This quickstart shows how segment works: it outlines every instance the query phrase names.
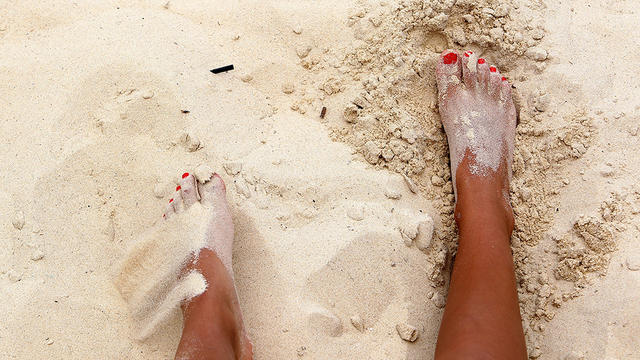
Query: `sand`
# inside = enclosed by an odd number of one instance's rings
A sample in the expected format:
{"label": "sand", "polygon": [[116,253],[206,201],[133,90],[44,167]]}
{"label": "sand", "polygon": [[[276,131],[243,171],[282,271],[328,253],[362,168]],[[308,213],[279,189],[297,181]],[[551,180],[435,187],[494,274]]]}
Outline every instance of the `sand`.
{"label": "sand", "polygon": [[[638,77],[638,3],[618,0],[596,3],[548,1],[430,1],[218,2],[95,2],[29,1],[0,5],[0,155],[0,250],[0,353],[11,359],[172,358],[181,330],[181,315],[174,310],[140,342],[140,327],[114,282],[119,266],[140,234],[157,222],[181,173],[206,165],[220,173],[226,182],[236,230],[234,268],[241,305],[257,359],[432,359],[456,238],[451,213],[454,199],[445,136],[439,123],[433,70],[438,52],[446,48],[469,49],[484,57],[514,83],[520,114],[511,193],[517,218],[513,241],[522,311],[530,357],[541,359],[639,359],[640,337],[640,251],[637,245],[640,193]],[[234,71],[213,75],[209,69],[232,63]]]}

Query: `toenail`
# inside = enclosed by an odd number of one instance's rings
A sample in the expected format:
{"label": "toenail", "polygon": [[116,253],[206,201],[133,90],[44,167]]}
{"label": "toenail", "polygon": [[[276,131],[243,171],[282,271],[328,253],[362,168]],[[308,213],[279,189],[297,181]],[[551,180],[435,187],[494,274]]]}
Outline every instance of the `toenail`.
{"label": "toenail", "polygon": [[169,203],[171,203],[175,200],[173,198],[169,200]]}
{"label": "toenail", "polygon": [[189,173],[187,172],[185,172],[182,176],[183,179],[189,176]]}
{"label": "toenail", "polygon": [[478,59],[478,64],[484,64],[486,62],[485,59],[481,58]]}
{"label": "toenail", "polygon": [[179,184],[177,187],[176,185],[175,191],[179,191],[181,188],[181,187]]}
{"label": "toenail", "polygon": [[497,72],[497,68],[493,66],[490,67],[490,72]]}
{"label": "toenail", "polygon": [[446,64],[452,64],[456,62],[457,60],[457,54],[453,53],[448,53],[450,54],[445,55],[443,59],[445,65]]}
{"label": "toenail", "polygon": [[466,57],[470,57],[471,53],[472,55],[473,53],[472,51],[468,51],[464,53],[465,58]]}
{"label": "toenail", "polygon": [[508,79],[506,77],[502,77],[501,79],[502,81],[506,81]]}

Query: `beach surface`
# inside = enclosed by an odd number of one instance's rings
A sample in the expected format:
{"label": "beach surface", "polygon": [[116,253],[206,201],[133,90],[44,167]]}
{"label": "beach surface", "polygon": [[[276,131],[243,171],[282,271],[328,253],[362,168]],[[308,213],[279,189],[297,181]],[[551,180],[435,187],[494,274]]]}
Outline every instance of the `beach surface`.
{"label": "beach surface", "polygon": [[[639,2],[617,0],[593,2],[548,0],[368,1],[86,1],[28,1],[0,4],[0,315],[0,357],[11,359],[173,359],[183,323],[178,307],[167,307],[157,323],[142,330],[114,281],[140,235],[159,221],[181,173],[212,169],[225,180],[236,231],[233,264],[238,294],[256,359],[432,359],[457,241],[453,213],[454,199],[446,140],[438,114],[434,68],[439,53],[448,48],[473,51],[495,65],[512,82],[519,113],[511,189],[516,225],[512,241],[521,307],[529,356],[534,359],[640,359],[640,219],[640,113]],[[232,64],[235,69],[214,75],[210,69]]]}

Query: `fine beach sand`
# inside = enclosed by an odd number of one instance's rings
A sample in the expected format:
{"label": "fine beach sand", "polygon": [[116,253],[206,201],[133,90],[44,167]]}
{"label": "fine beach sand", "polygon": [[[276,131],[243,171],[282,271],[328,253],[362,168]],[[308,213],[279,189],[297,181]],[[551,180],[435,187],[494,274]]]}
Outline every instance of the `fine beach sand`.
{"label": "fine beach sand", "polygon": [[[470,0],[308,1],[82,1],[25,1],[0,6],[0,303],[0,359],[172,359],[181,331],[181,314],[174,310],[147,334],[141,332],[113,280],[138,235],[158,221],[181,173],[209,166],[226,181],[235,228],[234,270],[240,302],[256,359],[432,359],[456,243],[452,212],[454,203],[445,136],[438,117],[434,67],[438,54],[446,48],[470,49],[498,67],[514,85],[520,112],[511,192],[516,218],[513,247],[526,340],[531,359],[640,359],[640,250],[638,246],[640,201],[640,123],[639,36],[640,3],[625,0],[581,1]],[[412,342],[401,339],[398,329],[414,329],[419,336]],[[235,70],[215,75],[208,70],[233,63]]]}

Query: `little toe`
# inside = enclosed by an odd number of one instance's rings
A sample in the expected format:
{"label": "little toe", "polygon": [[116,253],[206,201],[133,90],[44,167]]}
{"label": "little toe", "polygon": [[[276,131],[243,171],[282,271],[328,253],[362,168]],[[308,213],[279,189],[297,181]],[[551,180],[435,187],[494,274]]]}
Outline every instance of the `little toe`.
{"label": "little toe", "polygon": [[163,216],[164,219],[168,219],[169,218],[173,215],[175,214],[175,210],[172,199],[166,206]]}
{"label": "little toe", "polygon": [[463,77],[463,81],[468,88],[474,88],[477,83],[477,63],[478,57],[471,51],[466,51],[463,55],[461,59],[462,65],[461,63]]}
{"label": "little toe", "polygon": [[512,86],[511,84],[506,77],[502,76],[501,78],[500,89],[500,97],[501,101],[510,101],[512,98]]}
{"label": "little toe", "polygon": [[478,79],[479,85],[485,89],[486,89],[490,71],[489,66],[484,58],[479,58],[477,62]]}
{"label": "little toe", "polygon": [[439,58],[436,68],[436,77],[439,93],[441,97],[445,96],[448,90],[451,86],[455,86],[461,83],[461,77],[462,73],[460,57],[458,55],[457,51],[449,49],[444,51]]}
{"label": "little toe", "polygon": [[216,172],[211,176],[210,180],[204,183],[198,183],[199,190],[201,198],[201,202],[206,206],[216,206],[222,204],[226,204],[226,187],[221,177]]}
{"label": "little toe", "polygon": [[189,207],[198,201],[200,196],[199,197],[198,189],[195,182],[195,178],[192,174],[184,173],[180,181],[180,185],[175,189],[180,191],[185,207]]}

